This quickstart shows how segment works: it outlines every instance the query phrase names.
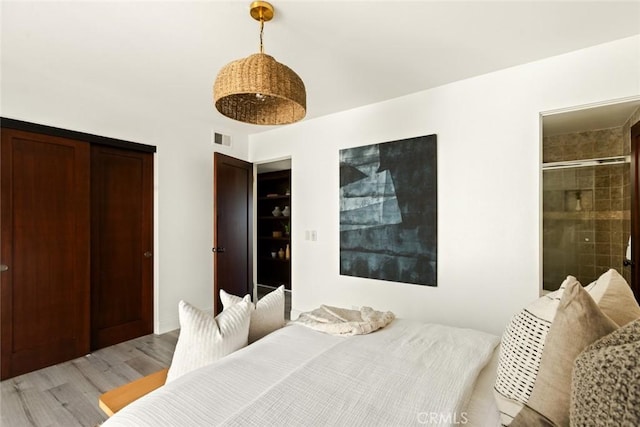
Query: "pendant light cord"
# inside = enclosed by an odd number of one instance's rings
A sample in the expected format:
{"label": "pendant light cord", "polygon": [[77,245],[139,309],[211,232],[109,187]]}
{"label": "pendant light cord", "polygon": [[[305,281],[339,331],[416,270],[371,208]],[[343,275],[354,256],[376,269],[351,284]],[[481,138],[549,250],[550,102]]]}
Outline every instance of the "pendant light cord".
{"label": "pendant light cord", "polygon": [[260,20],[260,52],[261,54],[264,53],[263,44],[263,37],[264,21],[261,15]]}

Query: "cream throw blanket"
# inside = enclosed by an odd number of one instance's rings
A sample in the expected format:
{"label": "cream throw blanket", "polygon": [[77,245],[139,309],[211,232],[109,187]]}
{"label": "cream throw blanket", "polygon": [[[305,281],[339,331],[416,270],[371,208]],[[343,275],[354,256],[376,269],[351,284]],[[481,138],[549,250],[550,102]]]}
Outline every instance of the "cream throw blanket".
{"label": "cream throw blanket", "polygon": [[301,313],[299,317],[293,323],[305,326],[321,332],[333,335],[361,335],[370,333],[386,326],[395,319],[395,314],[389,311],[385,312],[376,311],[369,307],[361,307],[360,310],[353,310],[322,305],[320,307],[310,312]]}

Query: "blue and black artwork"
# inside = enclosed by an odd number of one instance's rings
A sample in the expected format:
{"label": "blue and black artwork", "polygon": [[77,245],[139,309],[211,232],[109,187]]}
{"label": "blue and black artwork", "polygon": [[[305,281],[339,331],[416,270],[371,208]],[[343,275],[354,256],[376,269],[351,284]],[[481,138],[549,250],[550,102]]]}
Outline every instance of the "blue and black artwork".
{"label": "blue and black artwork", "polygon": [[437,177],[436,134],[419,137],[341,150],[340,155],[340,274],[344,275],[431,286],[437,286]]}

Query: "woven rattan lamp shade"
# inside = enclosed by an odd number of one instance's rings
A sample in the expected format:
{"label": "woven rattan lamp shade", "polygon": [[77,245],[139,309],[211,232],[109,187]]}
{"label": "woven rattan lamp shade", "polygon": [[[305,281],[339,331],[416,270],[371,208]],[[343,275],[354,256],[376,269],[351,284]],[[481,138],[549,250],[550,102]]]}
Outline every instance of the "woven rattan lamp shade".
{"label": "woven rattan lamp shade", "polygon": [[257,53],[245,58],[231,62],[221,69],[215,81],[214,88],[214,100],[216,109],[222,114],[232,119],[247,123],[263,125],[278,125],[292,123],[303,119],[306,113],[306,93],[303,81],[295,72],[285,65],[278,62],[272,57],[263,53]]}

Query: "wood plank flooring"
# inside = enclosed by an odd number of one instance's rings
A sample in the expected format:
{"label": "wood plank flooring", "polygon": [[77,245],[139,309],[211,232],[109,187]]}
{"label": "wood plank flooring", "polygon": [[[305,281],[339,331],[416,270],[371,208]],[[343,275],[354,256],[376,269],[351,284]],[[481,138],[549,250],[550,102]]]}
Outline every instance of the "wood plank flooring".
{"label": "wood plank flooring", "polygon": [[9,427],[34,426],[96,426],[108,417],[98,408],[98,397],[104,392],[169,366],[178,336],[178,330],[161,335],[149,335],[99,350],[83,357],[6,380],[1,382],[0,425]]}

